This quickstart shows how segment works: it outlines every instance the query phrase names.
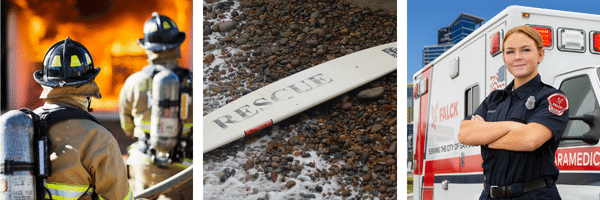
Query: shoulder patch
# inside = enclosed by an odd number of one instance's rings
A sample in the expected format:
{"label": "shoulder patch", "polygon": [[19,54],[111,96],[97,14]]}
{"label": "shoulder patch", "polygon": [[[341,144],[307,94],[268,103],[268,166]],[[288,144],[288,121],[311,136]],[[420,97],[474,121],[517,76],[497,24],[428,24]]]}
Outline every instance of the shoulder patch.
{"label": "shoulder patch", "polygon": [[556,93],[549,95],[547,99],[548,101],[548,110],[552,113],[561,116],[569,107],[568,99],[567,98],[564,94],[560,93]]}

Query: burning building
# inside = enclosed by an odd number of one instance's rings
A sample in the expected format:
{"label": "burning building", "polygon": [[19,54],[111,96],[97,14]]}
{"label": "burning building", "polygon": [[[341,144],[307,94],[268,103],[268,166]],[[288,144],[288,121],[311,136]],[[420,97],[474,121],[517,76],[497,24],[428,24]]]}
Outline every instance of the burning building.
{"label": "burning building", "polygon": [[103,98],[92,100],[92,107],[96,111],[116,114],[118,110],[118,99],[121,88],[128,76],[140,70],[148,64],[144,50],[137,44],[137,40],[143,37],[143,26],[145,21],[151,17],[151,13],[155,11],[174,20],[181,31],[186,33],[186,39],[181,46],[182,57],[179,63],[182,67],[192,70],[192,1],[186,0],[100,0],[96,1],[70,0],[2,0],[2,62],[0,85],[2,95],[0,101],[3,111],[26,107],[32,109],[42,105],[43,101],[38,98],[42,89],[32,76],[35,71],[42,69],[42,62],[47,49],[53,44],[68,37],[81,43],[89,50],[96,67],[100,67],[102,72],[95,78],[101,90]]}

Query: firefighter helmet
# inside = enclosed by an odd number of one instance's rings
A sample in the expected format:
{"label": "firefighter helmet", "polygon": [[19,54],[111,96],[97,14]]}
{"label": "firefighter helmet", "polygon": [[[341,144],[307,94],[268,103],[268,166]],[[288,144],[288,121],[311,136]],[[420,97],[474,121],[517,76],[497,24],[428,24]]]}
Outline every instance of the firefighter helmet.
{"label": "firefighter helmet", "polygon": [[52,87],[59,87],[83,84],[95,79],[100,71],[100,68],[95,68],[89,51],[81,44],[67,37],[66,39],[56,43],[49,48],[44,57],[43,64],[43,69],[35,72],[34,75],[34,79],[41,85]]}
{"label": "firefighter helmet", "polygon": [[166,16],[160,15],[156,12],[152,12],[152,17],[147,20],[144,25],[144,38],[139,39],[138,43],[142,48],[153,51],[162,51],[179,46],[184,41],[186,36],[184,32],[180,32],[177,25],[173,20]]}

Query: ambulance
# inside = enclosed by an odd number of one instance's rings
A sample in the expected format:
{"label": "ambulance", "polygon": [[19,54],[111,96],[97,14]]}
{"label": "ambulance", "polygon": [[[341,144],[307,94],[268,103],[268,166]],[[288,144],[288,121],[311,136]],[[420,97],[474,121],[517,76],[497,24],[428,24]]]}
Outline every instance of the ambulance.
{"label": "ambulance", "polygon": [[472,114],[487,95],[493,90],[502,89],[514,79],[503,62],[502,45],[504,34],[511,28],[522,25],[528,25],[539,31],[543,38],[543,44],[546,54],[538,69],[543,82],[563,91],[569,99],[570,109],[570,120],[555,156],[555,163],[560,170],[557,186],[562,199],[600,199],[600,145],[598,141],[600,134],[600,47],[600,15],[588,14],[518,6],[510,6],[481,26],[472,33],[422,69],[413,76],[414,95],[415,125],[413,136],[414,156],[413,199],[478,199],[483,189],[484,180],[480,147],[460,144],[457,137],[460,123],[467,115]]}

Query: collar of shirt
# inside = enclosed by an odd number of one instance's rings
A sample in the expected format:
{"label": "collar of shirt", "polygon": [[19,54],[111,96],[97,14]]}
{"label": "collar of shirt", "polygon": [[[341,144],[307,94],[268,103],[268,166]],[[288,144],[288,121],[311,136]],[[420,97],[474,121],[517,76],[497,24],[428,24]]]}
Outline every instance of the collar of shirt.
{"label": "collar of shirt", "polygon": [[[541,79],[541,77],[538,73],[534,78],[518,88],[514,90],[514,93],[520,98],[518,99],[522,99],[524,98],[541,84],[542,84]],[[514,79],[509,85],[504,88],[504,90],[510,94],[512,89],[514,85]]]}

